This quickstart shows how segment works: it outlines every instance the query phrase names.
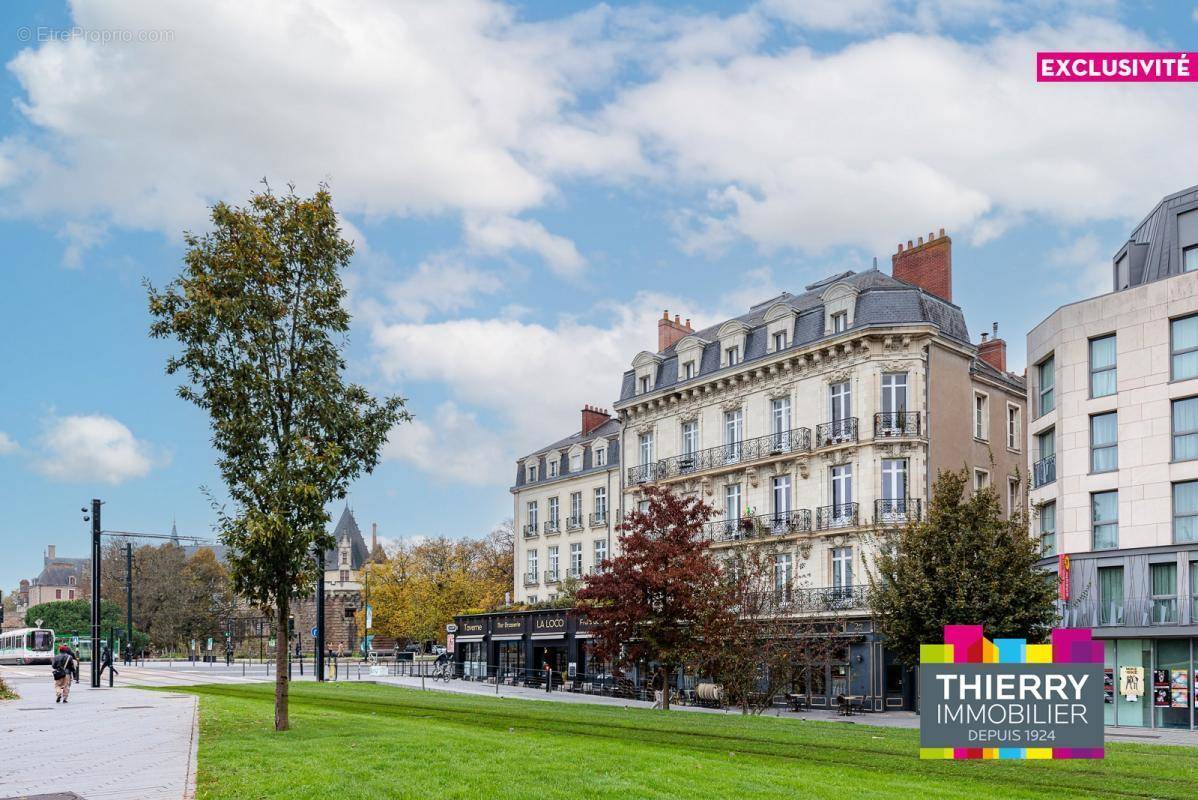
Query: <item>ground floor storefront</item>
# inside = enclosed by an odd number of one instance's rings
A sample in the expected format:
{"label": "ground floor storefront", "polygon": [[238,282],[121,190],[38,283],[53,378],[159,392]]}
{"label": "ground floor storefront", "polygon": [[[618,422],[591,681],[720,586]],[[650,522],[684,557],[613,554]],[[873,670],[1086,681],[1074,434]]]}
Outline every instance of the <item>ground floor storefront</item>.
{"label": "ground floor storefront", "polygon": [[1195,670],[1198,665],[1198,637],[1133,637],[1103,640],[1104,652],[1105,724],[1122,727],[1174,729],[1196,729],[1198,701],[1195,697]]}
{"label": "ground floor storefront", "polygon": [[[617,670],[597,657],[588,624],[570,610],[558,609],[458,616],[450,641],[460,677],[506,685],[530,686],[629,697],[652,697],[653,664],[640,664]],[[836,708],[841,697],[851,698],[854,705],[871,712],[915,708],[915,673],[896,662],[867,618],[847,621],[834,636],[837,642],[830,657],[818,663],[795,664],[789,693],[809,699],[812,708]],[[697,698],[697,685],[714,680],[694,670],[683,669],[671,678],[671,686],[683,700]]]}

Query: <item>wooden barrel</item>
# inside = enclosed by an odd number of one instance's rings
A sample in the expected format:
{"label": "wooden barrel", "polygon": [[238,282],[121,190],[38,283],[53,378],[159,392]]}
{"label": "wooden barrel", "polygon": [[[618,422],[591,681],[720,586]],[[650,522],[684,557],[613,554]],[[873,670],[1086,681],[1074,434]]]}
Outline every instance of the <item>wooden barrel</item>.
{"label": "wooden barrel", "polygon": [[719,703],[723,701],[723,689],[720,684],[710,683],[698,683],[695,688],[696,697],[700,700],[710,702],[715,702]]}

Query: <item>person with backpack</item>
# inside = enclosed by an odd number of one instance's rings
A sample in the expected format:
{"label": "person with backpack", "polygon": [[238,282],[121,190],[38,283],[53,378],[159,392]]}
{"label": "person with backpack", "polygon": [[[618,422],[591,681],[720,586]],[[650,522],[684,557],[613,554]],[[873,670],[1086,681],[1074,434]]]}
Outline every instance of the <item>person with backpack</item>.
{"label": "person with backpack", "polygon": [[114,678],[119,672],[114,668],[113,661],[113,654],[105,644],[102,648],[101,667],[99,672],[99,676],[102,680],[105,669],[109,670]]}
{"label": "person with backpack", "polygon": [[51,664],[56,696],[56,702],[64,703],[68,702],[72,679],[76,669],[69,645],[64,644],[59,646],[59,651],[52,660]]}

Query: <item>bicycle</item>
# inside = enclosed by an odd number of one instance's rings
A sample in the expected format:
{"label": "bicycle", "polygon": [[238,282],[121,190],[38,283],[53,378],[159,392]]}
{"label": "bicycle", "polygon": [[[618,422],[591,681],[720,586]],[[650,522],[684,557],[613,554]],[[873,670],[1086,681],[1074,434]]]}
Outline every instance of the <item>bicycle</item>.
{"label": "bicycle", "polygon": [[453,662],[448,660],[434,665],[432,676],[434,680],[442,680],[448,683],[454,676],[454,666]]}

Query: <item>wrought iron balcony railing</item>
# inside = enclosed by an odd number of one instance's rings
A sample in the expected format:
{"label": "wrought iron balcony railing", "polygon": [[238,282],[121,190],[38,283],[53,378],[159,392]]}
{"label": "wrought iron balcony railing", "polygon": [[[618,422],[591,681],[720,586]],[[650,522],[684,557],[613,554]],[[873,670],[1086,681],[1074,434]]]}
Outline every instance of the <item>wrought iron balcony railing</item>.
{"label": "wrought iron balcony railing", "polygon": [[798,509],[790,511],[754,516],[747,516],[736,519],[724,519],[712,521],[704,525],[704,537],[714,542],[736,541],[758,537],[777,536],[811,531],[812,515],[810,509]]}
{"label": "wrought iron balcony railing", "polygon": [[524,577],[524,586],[535,586],[539,584],[538,575],[535,573],[526,573]]}
{"label": "wrought iron balcony railing", "polygon": [[786,431],[778,432],[702,450],[695,451],[628,468],[628,479],[631,484],[650,482],[728,466],[736,466],[759,460],[790,453],[807,452],[811,447],[811,432],[809,428],[797,428]]}
{"label": "wrought iron balcony railing", "polygon": [[838,504],[821,507],[816,510],[816,530],[821,531],[852,527],[856,527],[859,523],[859,516],[858,503],[850,503]]}
{"label": "wrought iron balcony railing", "polygon": [[598,512],[589,514],[589,523],[591,527],[601,527],[607,525],[607,514],[603,512]]}
{"label": "wrought iron balcony railing", "polygon": [[535,521],[531,523],[528,523],[523,526],[523,537],[526,539],[535,538],[539,535],[538,525]]}
{"label": "wrought iron balcony railing", "polygon": [[758,610],[768,610],[783,614],[822,614],[832,612],[843,612],[866,609],[868,605],[867,587],[861,586],[807,588],[802,587],[783,586],[752,594]]}
{"label": "wrought iron balcony railing", "polygon": [[543,523],[545,536],[551,535],[560,534],[561,530],[560,525],[560,521],[556,519],[551,519]]}
{"label": "wrought iron balcony railing", "polygon": [[899,499],[875,499],[874,522],[880,525],[902,525],[912,521],[917,521],[921,518],[922,508],[922,500],[917,498],[903,498]]}
{"label": "wrought iron balcony railing", "polygon": [[1033,488],[1035,488],[1054,482],[1056,478],[1055,454],[1046,457],[1034,463],[1032,468]]}
{"label": "wrought iron balcony railing", "polygon": [[855,416],[819,424],[816,429],[816,436],[815,447],[826,447],[858,441],[858,420]]}
{"label": "wrought iron balcony railing", "polygon": [[568,530],[581,530],[583,527],[583,518],[580,514],[576,516],[571,516],[566,519],[566,526]]}
{"label": "wrought iron balcony railing", "polygon": [[874,438],[903,438],[918,437],[922,435],[920,412],[912,411],[902,412],[883,412],[875,414],[874,423]]}

